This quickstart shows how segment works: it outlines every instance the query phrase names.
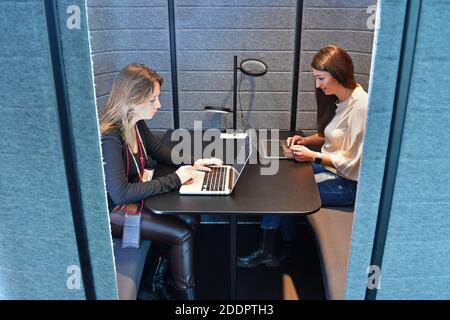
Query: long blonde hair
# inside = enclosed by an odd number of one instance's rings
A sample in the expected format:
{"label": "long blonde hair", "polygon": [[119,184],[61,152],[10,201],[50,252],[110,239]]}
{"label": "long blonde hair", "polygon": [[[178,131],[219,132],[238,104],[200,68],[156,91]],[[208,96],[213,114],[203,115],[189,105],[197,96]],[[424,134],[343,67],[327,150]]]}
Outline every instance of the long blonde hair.
{"label": "long blonde hair", "polygon": [[162,86],[163,82],[163,78],[153,70],[142,64],[129,64],[122,69],[115,79],[113,86],[106,105],[100,113],[99,119],[100,125],[100,132],[102,136],[110,130],[116,128],[120,129],[123,138],[125,142],[133,146],[136,140],[133,128],[134,124],[132,121],[136,113],[135,107],[150,99],[156,82]]}

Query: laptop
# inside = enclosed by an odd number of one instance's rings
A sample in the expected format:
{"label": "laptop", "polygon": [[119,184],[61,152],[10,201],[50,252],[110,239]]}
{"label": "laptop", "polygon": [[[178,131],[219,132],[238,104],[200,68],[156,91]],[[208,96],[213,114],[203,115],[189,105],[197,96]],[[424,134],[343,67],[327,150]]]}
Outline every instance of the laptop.
{"label": "laptop", "polygon": [[179,193],[183,195],[227,195],[231,194],[250,157],[252,151],[250,134],[243,140],[238,140],[238,148],[234,164],[230,165],[216,166],[210,166],[211,172],[197,171],[192,181],[186,184],[183,184],[179,190]]}
{"label": "laptop", "polygon": [[267,159],[292,159],[293,155],[292,151],[287,145],[287,140],[277,140],[265,139],[261,139],[259,145],[259,150],[262,156]]}

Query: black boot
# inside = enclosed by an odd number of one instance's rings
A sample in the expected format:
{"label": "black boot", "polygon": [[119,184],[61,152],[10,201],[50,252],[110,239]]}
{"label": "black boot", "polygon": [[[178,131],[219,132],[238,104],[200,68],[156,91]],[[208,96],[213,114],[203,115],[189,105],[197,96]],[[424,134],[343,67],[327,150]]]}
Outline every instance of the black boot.
{"label": "black boot", "polygon": [[173,293],[174,298],[177,300],[196,300],[196,297],[194,288],[187,288],[183,289],[179,288],[174,288]]}
{"label": "black boot", "polygon": [[238,257],[237,263],[239,267],[252,268],[262,264],[269,267],[276,267],[280,265],[280,257],[277,256],[278,238],[278,229],[264,229],[263,238],[261,243],[259,249],[247,256],[242,257]]}
{"label": "black boot", "polygon": [[151,279],[151,283],[145,285],[143,290],[139,291],[138,299],[143,300],[170,300],[174,299],[170,292],[171,291],[168,285],[169,262],[166,256],[161,256],[157,258],[155,270]]}

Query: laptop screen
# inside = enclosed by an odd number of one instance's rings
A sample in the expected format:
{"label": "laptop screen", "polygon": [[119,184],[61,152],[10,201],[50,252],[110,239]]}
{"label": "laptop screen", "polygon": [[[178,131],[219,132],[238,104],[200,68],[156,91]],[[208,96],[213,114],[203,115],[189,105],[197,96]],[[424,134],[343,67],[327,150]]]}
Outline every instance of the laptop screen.
{"label": "laptop screen", "polygon": [[234,184],[238,181],[237,180],[243,171],[246,164],[247,163],[252,152],[251,137],[249,133],[245,139],[237,139],[236,142],[236,151],[237,149],[235,160],[232,166],[236,171],[237,176],[235,177]]}

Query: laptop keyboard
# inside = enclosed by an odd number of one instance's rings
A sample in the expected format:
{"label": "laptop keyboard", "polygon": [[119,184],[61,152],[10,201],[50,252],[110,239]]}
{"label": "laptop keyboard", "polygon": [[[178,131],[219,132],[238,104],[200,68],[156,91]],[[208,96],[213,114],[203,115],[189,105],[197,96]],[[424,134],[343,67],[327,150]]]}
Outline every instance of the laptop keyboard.
{"label": "laptop keyboard", "polygon": [[226,185],[225,181],[227,169],[226,167],[211,167],[212,172],[206,172],[203,180],[202,191],[225,191],[225,187]]}

